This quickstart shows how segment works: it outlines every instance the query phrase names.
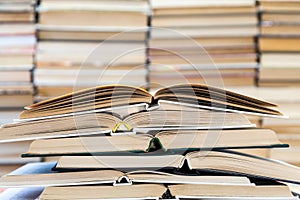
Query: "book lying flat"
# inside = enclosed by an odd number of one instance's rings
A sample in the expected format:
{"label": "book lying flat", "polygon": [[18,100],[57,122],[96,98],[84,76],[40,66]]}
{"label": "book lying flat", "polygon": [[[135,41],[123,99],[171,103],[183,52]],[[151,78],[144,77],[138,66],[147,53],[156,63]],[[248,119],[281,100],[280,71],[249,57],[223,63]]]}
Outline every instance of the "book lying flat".
{"label": "book lying flat", "polygon": [[37,187],[60,186],[83,185],[108,184],[115,185],[122,184],[145,183],[177,184],[213,184],[220,185],[218,184],[239,185],[253,185],[248,178],[244,177],[232,176],[200,176],[187,174],[183,175],[178,175],[169,173],[154,171],[131,171],[126,173],[115,170],[105,170],[66,172],[56,172],[51,170],[55,167],[56,162],[51,162],[47,163],[33,163],[25,165],[14,172],[0,178],[0,188],[25,187]]}
{"label": "book lying flat", "polygon": [[210,86],[193,84],[187,84],[185,85],[177,85],[158,90],[153,96],[144,89],[130,86],[120,85],[112,85],[100,86],[79,91],[41,102],[26,107],[26,110],[21,113],[20,119],[39,118],[47,117],[51,116],[72,115],[76,113],[102,111],[113,110],[121,106],[126,107],[130,105],[144,104],[145,108],[143,109],[155,109],[161,104],[175,104],[183,106],[183,105],[198,108],[213,110],[235,112],[260,115],[275,116],[283,116],[276,108],[276,105],[267,102],[252,98],[228,91]]}
{"label": "book lying flat", "polygon": [[198,184],[200,185],[186,184],[181,184],[165,186],[160,184],[140,184],[138,185],[126,185],[115,187],[117,186],[77,186],[55,187],[47,187],[40,196],[40,200],[49,200],[72,199],[161,199],[159,198],[167,199],[173,197],[177,199],[198,199],[204,197],[208,198],[217,197],[221,198],[224,197],[254,197],[263,199],[269,197],[284,199],[295,199],[287,186],[241,186]]}
{"label": "book lying flat", "polygon": [[[79,1],[43,1],[38,8],[39,16],[40,16],[39,23],[43,25],[68,26],[76,25],[85,27],[102,26],[119,26],[132,27],[147,26],[147,20],[148,6],[147,1],[87,1],[83,3]],[[111,22],[107,22],[111,19],[118,19]],[[57,17],[61,19],[58,22]],[[96,18],[99,20],[94,20]]]}
{"label": "book lying flat", "polygon": [[268,52],[298,52],[300,49],[299,47],[300,41],[299,37],[295,36],[282,36],[278,37],[270,36],[264,36],[259,38],[259,47],[263,52],[267,51]]}
{"label": "book lying flat", "polygon": [[[38,24],[37,26],[38,34],[38,38],[45,40],[59,40],[57,39],[64,40],[84,40],[91,41],[104,40],[110,37],[110,40],[121,41],[145,41],[147,35],[146,34],[148,27],[131,27],[131,29],[128,27],[114,27],[92,26],[93,27],[87,26],[66,26],[46,25],[42,25]],[[121,35],[115,36],[120,33],[122,33],[122,37]]]}
{"label": "book lying flat", "polygon": [[161,149],[165,151],[180,151],[216,148],[221,149],[248,148],[261,148],[286,147],[289,145],[281,144],[277,138],[276,133],[268,129],[234,129],[232,130],[185,130],[161,131],[155,134],[155,136],[149,134],[145,134],[110,136],[98,136],[82,137],[66,138],[52,139],[36,140],[32,142],[27,153],[22,155],[25,157],[38,156],[49,156],[76,155],[105,154],[131,152],[141,153],[157,151]]}
{"label": "book lying flat", "polygon": [[254,126],[243,114],[235,113],[213,112],[202,109],[193,109],[188,110],[156,110],[137,112],[122,118],[120,115],[113,113],[96,113],[84,114],[73,116],[61,117],[29,121],[22,121],[15,123],[3,125],[0,129],[0,143],[34,139],[43,139],[90,135],[108,134],[113,135],[121,134],[125,131],[129,131],[135,133],[146,133],[149,131],[170,130],[179,129],[188,129],[193,130],[198,129],[223,129],[246,128],[253,128]]}
{"label": "book lying flat", "polygon": [[165,168],[184,169],[197,170],[200,172],[215,172],[220,175],[221,174],[255,177],[280,181],[289,182],[300,183],[300,168],[278,161],[263,158],[247,154],[239,153],[227,150],[220,151],[209,151],[191,152],[185,155],[144,156],[135,155],[111,157],[107,156],[64,156],[60,158],[55,168],[60,171],[82,169],[106,169],[108,168],[129,169]]}

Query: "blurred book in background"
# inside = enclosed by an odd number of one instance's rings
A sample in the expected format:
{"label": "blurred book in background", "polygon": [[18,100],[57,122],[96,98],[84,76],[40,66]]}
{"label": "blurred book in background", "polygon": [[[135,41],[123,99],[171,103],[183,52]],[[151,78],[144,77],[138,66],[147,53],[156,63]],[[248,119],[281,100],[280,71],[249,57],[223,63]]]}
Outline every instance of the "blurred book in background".
{"label": "blurred book in background", "polygon": [[276,102],[284,113],[291,118],[285,120],[269,119],[262,119],[262,127],[268,127],[274,130],[278,133],[278,137],[281,141],[290,143],[290,149],[284,152],[277,150],[271,150],[269,157],[276,159],[281,159],[287,162],[300,166],[299,154],[300,152],[300,139],[299,135],[300,125],[300,110],[299,112],[300,102],[299,89],[300,83],[300,31],[300,25],[299,21],[300,17],[300,1],[294,0],[281,1],[275,0],[260,0],[259,4],[261,19],[261,34],[259,40],[259,47],[261,54],[261,59],[259,74],[259,86],[264,88],[259,88],[259,94],[264,98]]}
{"label": "blurred book in background", "polygon": [[22,107],[25,105],[32,103],[33,91],[31,80],[31,71],[33,67],[33,58],[35,45],[36,41],[35,37],[34,16],[34,6],[35,2],[31,0],[13,1],[3,0],[5,1],[1,1],[0,18],[0,72],[0,107],[3,108]]}
{"label": "blurred book in background", "polygon": [[153,10],[151,35],[149,44],[150,70],[150,78],[151,89],[181,82],[185,82],[204,83],[208,84],[215,83],[219,86],[225,84],[225,86],[240,85],[254,86],[255,80],[255,75],[257,67],[257,57],[255,43],[255,37],[258,33],[258,24],[257,13],[254,0],[240,1],[181,1],[151,0]]}
{"label": "blurred book in background", "polygon": [[36,62],[36,69],[34,75],[34,81],[37,88],[37,100],[45,99],[83,88],[99,85],[117,83],[145,86],[147,72],[145,67],[146,57],[146,41],[148,29],[147,26],[148,21],[149,7],[146,0],[121,0],[103,1],[89,0],[84,2],[73,0],[64,1],[54,0],[42,0],[38,8],[39,17],[38,28],[38,33],[39,41],[37,49]]}
{"label": "blurred book in background", "polygon": [[[11,123],[14,119],[18,118],[18,114],[23,107],[33,103],[33,87],[31,79],[31,72],[33,68],[33,59],[36,41],[34,20],[35,18],[35,1],[31,0],[2,0],[0,8],[0,125],[4,124],[8,122]],[[18,142],[10,144],[1,145],[0,152],[1,159],[0,160],[0,175],[6,174],[8,172],[17,168],[30,161],[36,161],[39,159],[20,159],[20,154],[29,147],[30,142]]]}
{"label": "blurred book in background", "polygon": [[261,25],[261,35],[259,41],[260,51],[262,52],[261,59],[259,79],[259,86],[300,86],[300,1],[290,1],[292,0],[283,1],[259,0],[262,20]]}

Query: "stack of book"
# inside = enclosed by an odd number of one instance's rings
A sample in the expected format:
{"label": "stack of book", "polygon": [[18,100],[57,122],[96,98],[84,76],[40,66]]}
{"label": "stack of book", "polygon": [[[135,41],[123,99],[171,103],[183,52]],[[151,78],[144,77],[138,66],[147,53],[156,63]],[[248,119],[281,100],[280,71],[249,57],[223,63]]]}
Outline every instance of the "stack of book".
{"label": "stack of book", "polygon": [[[25,106],[33,103],[33,88],[31,80],[31,71],[33,68],[33,56],[36,42],[34,22],[35,20],[35,13],[34,11],[35,1],[31,0],[1,0],[0,5],[0,125],[10,122],[17,117],[19,113],[23,108]],[[1,176],[27,162],[25,160],[20,159],[20,154],[29,146],[29,142],[24,142],[22,143],[13,143],[1,146],[0,173]]]}
{"label": "stack of book", "polygon": [[37,87],[37,101],[42,100],[76,90],[103,84],[118,83],[142,86],[146,86],[146,40],[148,32],[147,28],[149,9],[147,0],[90,0],[82,2],[75,0],[42,0],[38,8],[39,21],[38,22],[38,36],[39,40],[37,48],[36,63],[36,69],[34,75],[34,82]]}
{"label": "stack of book", "polygon": [[61,156],[57,163],[37,163],[27,165],[0,179],[0,188],[20,187],[16,189],[9,189],[0,195],[1,199],[13,199],[17,196],[28,199],[56,200],[61,199],[222,199],[299,199],[291,193],[288,183],[300,183],[300,169],[274,160],[270,160],[240,152],[254,148],[262,149],[287,147],[276,138],[276,133],[268,129],[256,129],[243,114],[248,114],[275,117],[283,117],[274,104],[232,92],[209,86],[196,84],[190,85],[186,84],[172,86],[158,90],[153,96],[143,89],[131,86],[117,85],[100,86],[75,92],[34,104],[25,108],[16,123],[4,125],[0,130],[0,143],[35,139],[23,157],[38,157]]}
{"label": "stack of book", "polygon": [[[300,16],[300,1],[294,0],[295,1],[264,0],[260,0],[259,5],[261,14],[261,35],[259,39],[259,46],[261,53],[261,61],[259,73],[259,85],[261,88],[256,89],[258,94],[265,99],[271,100],[277,103],[280,107],[290,118],[285,120],[267,119],[262,119],[262,126],[264,127],[271,128],[277,132],[280,139],[291,144],[289,149],[283,153],[279,150],[271,150],[269,157],[276,159],[281,159],[287,162],[300,166],[300,161],[297,156],[300,146],[300,139],[298,135],[300,128],[300,113],[297,108],[300,106],[299,90],[300,76],[300,59],[299,61],[300,50],[299,46],[300,42],[300,36],[299,32],[300,26],[299,22]],[[269,87],[271,88],[263,88],[263,86]]]}
{"label": "stack of book", "polygon": [[36,38],[35,40],[34,13],[34,1],[30,0],[13,1],[7,0],[1,1],[0,16],[0,94],[0,108],[19,108],[32,103],[33,91],[31,81],[31,71],[33,67],[33,57],[35,44]]}
{"label": "stack of book", "polygon": [[249,0],[239,1],[235,0],[223,1],[215,0],[203,1],[191,0],[187,1],[151,0],[153,13],[151,24],[151,31],[149,44],[150,72],[149,78],[152,88],[160,87],[182,82],[202,83],[230,86],[235,85],[254,85],[257,66],[257,57],[255,39],[258,33],[258,20],[255,0]]}
{"label": "stack of book", "polygon": [[300,17],[300,1],[294,0],[281,1],[277,0],[259,0],[260,6],[262,22],[261,23],[261,35],[259,41],[259,45],[261,53],[261,59],[259,79],[259,85],[264,86],[291,86],[300,85],[300,58],[299,60],[300,52],[300,25],[299,21]]}

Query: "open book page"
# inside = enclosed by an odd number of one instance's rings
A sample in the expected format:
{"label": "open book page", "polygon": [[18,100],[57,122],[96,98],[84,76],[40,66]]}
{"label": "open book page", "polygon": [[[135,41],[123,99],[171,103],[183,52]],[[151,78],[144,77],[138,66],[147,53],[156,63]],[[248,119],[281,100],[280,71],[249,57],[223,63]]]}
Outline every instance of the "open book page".
{"label": "open book page", "polygon": [[26,110],[20,115],[20,119],[37,118],[56,115],[62,115],[100,109],[107,109],[120,106],[125,106],[142,103],[150,105],[156,104],[160,101],[175,102],[185,104],[196,107],[201,107],[207,109],[220,110],[220,108],[233,112],[240,111],[248,112],[254,114],[267,114],[271,116],[281,116],[282,114],[275,109],[276,105],[267,102],[217,88],[201,85],[193,84],[195,85],[178,85],[162,89],[156,92],[154,102],[152,95],[144,90],[143,89],[130,86],[118,85],[110,85],[97,87],[83,90],[48,100],[26,107]]}
{"label": "open book page", "polygon": [[[97,136],[66,138],[52,139],[36,140],[32,142],[28,151],[24,156],[42,156],[77,155],[89,155],[92,153],[97,154],[112,153],[116,155],[120,153],[136,153],[157,152],[162,149],[164,154],[170,150],[181,152],[188,150],[215,149],[258,148],[288,147],[288,145],[282,143],[278,140],[276,135],[273,131],[266,129],[233,129],[231,130],[199,130],[195,131],[189,130],[159,131],[155,136],[148,134],[125,135],[113,136]],[[260,140],[256,140],[259,136]]]}
{"label": "open book page", "polygon": [[[236,173],[254,177],[259,177],[287,182],[295,183],[299,183],[300,177],[300,168],[283,162],[259,157],[227,150],[222,150],[224,151],[196,152],[190,153],[186,155],[187,162],[190,168],[191,169],[195,169],[207,171],[222,172],[230,174],[236,174]],[[268,166],[267,168],[264,166]]]}
{"label": "open book page", "polygon": [[[12,173],[0,178],[0,185],[2,188],[13,187],[41,187],[56,186],[79,185],[107,184],[114,185],[122,184],[124,179],[126,183],[130,184],[139,183],[145,183],[180,184],[217,184],[240,185],[252,185],[247,177],[223,176],[205,176],[185,174],[179,175],[155,171],[145,171],[147,170],[132,171],[125,173],[115,170],[110,170],[106,169],[104,170],[82,171],[69,171],[65,172],[51,171],[52,168],[48,168],[48,170],[31,173],[32,171],[27,173],[25,172],[21,174]],[[36,169],[39,165],[42,168],[47,168],[44,166],[53,166],[53,163],[37,163],[34,165],[28,165],[27,168],[32,168]]]}

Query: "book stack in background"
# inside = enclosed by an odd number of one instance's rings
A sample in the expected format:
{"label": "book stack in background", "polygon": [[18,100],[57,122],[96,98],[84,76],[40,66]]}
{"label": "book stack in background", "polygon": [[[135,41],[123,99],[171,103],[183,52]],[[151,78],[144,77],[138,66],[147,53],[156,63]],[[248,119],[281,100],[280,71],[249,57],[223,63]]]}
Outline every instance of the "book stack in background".
{"label": "book stack in background", "polygon": [[300,1],[294,0],[289,1],[269,0],[259,0],[261,15],[261,35],[259,39],[259,45],[261,53],[261,58],[259,78],[259,86],[295,86],[300,84]]}
{"label": "book stack in background", "polygon": [[267,119],[262,119],[262,127],[270,128],[278,133],[278,137],[282,140],[291,144],[289,150],[283,152],[279,150],[271,150],[269,157],[276,159],[281,159],[285,161],[300,166],[300,161],[297,155],[300,151],[300,140],[299,136],[300,124],[300,113],[299,109],[300,105],[299,91],[300,75],[300,50],[299,46],[300,42],[300,25],[299,21],[300,17],[300,1],[259,0],[259,5],[261,20],[259,44],[259,49],[261,53],[259,75],[259,87],[254,95],[258,96],[276,103],[290,118],[285,120]]}
{"label": "book stack in background", "polygon": [[21,1],[1,1],[0,18],[0,72],[0,108],[21,108],[24,106],[32,103],[33,92],[31,80],[31,71],[33,67],[33,58],[36,39],[35,40],[34,13],[34,1],[30,0],[25,0]]}
{"label": "book stack in background", "polygon": [[0,194],[1,199],[25,198],[29,200],[38,198],[42,200],[77,199],[212,199],[277,199],[296,200],[287,184],[291,183],[300,184],[300,168],[277,161],[237,152],[241,150],[279,148],[288,147],[277,139],[276,133],[268,129],[255,128],[244,115],[248,114],[272,117],[283,117],[274,104],[210,86],[196,84],[192,85],[185,84],[159,89],[153,96],[142,88],[120,85],[100,86],[65,95],[28,106],[20,115],[19,122],[12,124],[7,124],[0,129],[0,143],[18,140],[35,140],[22,157],[39,157],[60,156],[59,162],[30,164],[0,178],[0,188],[11,188]]}
{"label": "book stack in background", "polygon": [[[18,113],[22,110],[24,106],[32,104],[33,100],[33,87],[31,79],[31,72],[33,68],[33,59],[36,41],[35,32],[35,27],[34,23],[35,19],[35,0],[2,0],[0,3],[0,125],[10,122],[18,117]],[[2,175],[18,167],[27,161],[19,159],[20,154],[29,146],[29,142],[15,143],[1,146],[0,173]]]}
{"label": "book stack in background", "polygon": [[147,28],[149,8],[147,0],[93,0],[83,1],[69,0],[65,1],[57,0],[42,0],[38,8],[38,36],[39,40],[37,49],[36,62],[36,69],[34,73],[34,81],[37,88],[37,95],[36,100],[41,100],[95,85],[100,85],[114,83],[128,84],[146,87],[146,77],[147,73],[145,65],[146,61],[146,40],[148,32]]}
{"label": "book stack in background", "polygon": [[[30,161],[56,161],[52,163],[29,164],[0,179],[0,188],[19,187],[7,190],[0,199],[32,199],[42,194],[41,199],[92,199],[148,198],[207,199],[211,198],[234,199],[294,199],[286,186],[277,186],[279,182],[299,183],[300,177],[299,169],[270,159],[280,160],[300,167],[300,95],[300,0],[292,0],[152,0],[150,6],[147,0],[5,0],[0,0],[0,126],[0,175],[6,174]],[[39,101],[92,86],[121,83],[150,89],[152,94],[158,88],[164,88],[152,95],[142,89],[128,86],[108,86],[93,88],[74,95],[68,95],[30,106],[34,100]],[[243,96],[206,86],[193,85],[192,89],[186,86],[165,88],[180,83],[203,83],[250,95]],[[248,96],[258,97],[278,105],[288,119],[282,119],[276,107],[272,103],[256,100]],[[131,172],[145,169],[153,172]],[[258,18],[260,22],[260,36],[258,29]],[[39,41],[36,47],[36,33]],[[258,60],[257,49],[261,53]],[[259,87],[255,87],[257,77]],[[27,106],[24,112],[18,114]]]}
{"label": "book stack in background", "polygon": [[152,11],[151,30],[149,45],[149,56],[150,60],[149,75],[150,82],[152,89],[183,82],[206,83],[210,85],[214,83],[219,86],[223,85],[223,81],[226,86],[240,85],[254,86],[257,66],[257,58],[255,38],[258,33],[258,20],[256,6],[254,0],[237,1],[238,0],[220,1],[197,1],[193,0],[185,1],[151,0]]}

